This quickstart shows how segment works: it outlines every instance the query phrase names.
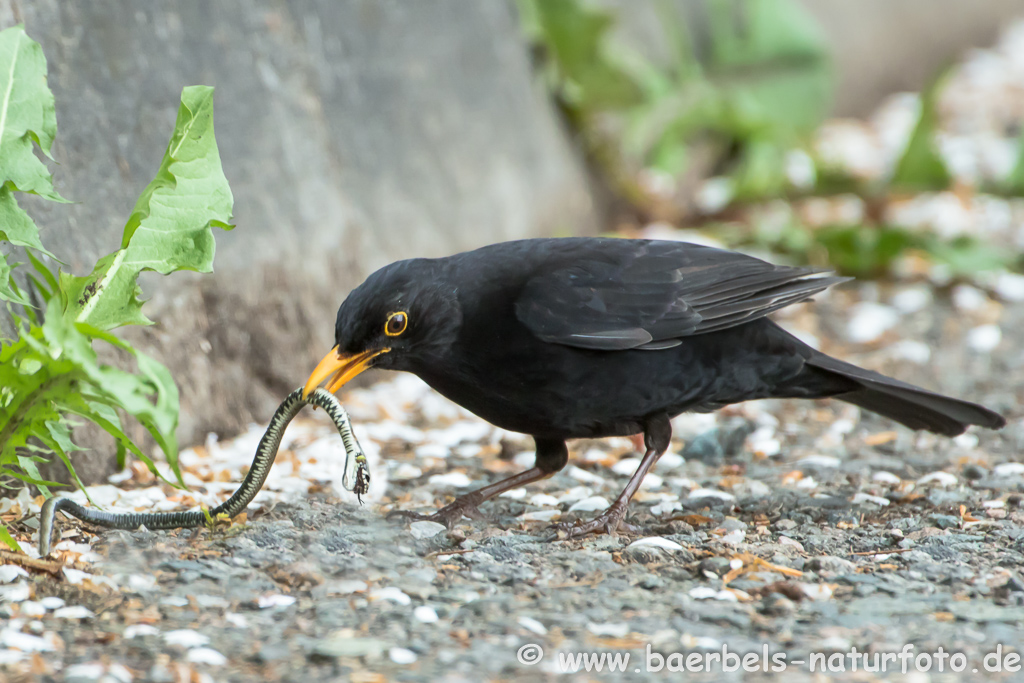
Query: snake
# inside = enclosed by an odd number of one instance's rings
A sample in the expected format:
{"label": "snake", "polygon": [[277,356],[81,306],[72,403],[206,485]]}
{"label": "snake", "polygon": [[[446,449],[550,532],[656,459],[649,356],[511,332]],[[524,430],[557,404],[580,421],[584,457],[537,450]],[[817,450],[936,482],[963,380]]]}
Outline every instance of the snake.
{"label": "snake", "polygon": [[341,437],[346,453],[345,467],[342,482],[345,489],[355,492],[360,503],[369,486],[370,476],[366,458],[352,429],[348,414],[334,395],[321,388],[316,389],[304,398],[302,386],[286,396],[273,416],[257,448],[251,466],[238,489],[224,502],[210,510],[196,510],[153,513],[116,513],[86,508],[67,498],[53,497],[46,500],[41,508],[39,534],[39,551],[42,557],[49,556],[56,513],[60,511],[91,524],[112,529],[135,530],[142,526],[152,530],[162,530],[199,527],[223,515],[232,518],[244,510],[263,486],[276,457],[286,427],[303,406],[308,404],[323,408],[334,423]]}

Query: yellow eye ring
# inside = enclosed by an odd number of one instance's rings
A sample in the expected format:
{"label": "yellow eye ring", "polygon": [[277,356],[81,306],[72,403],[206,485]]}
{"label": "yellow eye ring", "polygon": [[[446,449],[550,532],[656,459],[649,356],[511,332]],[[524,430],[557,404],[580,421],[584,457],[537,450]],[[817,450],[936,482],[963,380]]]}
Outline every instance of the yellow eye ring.
{"label": "yellow eye ring", "polygon": [[406,313],[402,311],[388,313],[387,320],[385,327],[385,334],[390,337],[395,337],[400,335],[405,332],[408,324],[408,317]]}

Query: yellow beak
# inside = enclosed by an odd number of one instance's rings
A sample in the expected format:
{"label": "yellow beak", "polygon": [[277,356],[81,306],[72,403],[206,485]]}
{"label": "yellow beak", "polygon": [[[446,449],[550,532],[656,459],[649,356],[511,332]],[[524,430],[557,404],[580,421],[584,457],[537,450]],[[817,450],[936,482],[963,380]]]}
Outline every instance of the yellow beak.
{"label": "yellow beak", "polygon": [[323,358],[313,371],[305,385],[303,393],[304,398],[326,379],[330,377],[326,387],[330,393],[334,393],[346,383],[368,368],[372,360],[383,353],[387,353],[391,349],[387,348],[366,351],[355,354],[347,354],[340,352],[337,345]]}

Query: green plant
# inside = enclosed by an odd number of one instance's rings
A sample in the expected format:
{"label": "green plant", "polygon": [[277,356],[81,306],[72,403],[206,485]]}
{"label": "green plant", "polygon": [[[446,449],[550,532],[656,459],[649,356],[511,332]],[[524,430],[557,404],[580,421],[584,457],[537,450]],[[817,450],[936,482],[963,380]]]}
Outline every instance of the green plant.
{"label": "green plant", "polygon": [[[12,270],[19,265],[0,252],[0,291],[16,328],[16,339],[0,339],[0,486],[11,478],[38,486],[45,494],[54,482],[43,480],[36,465],[57,456],[78,481],[69,454],[77,449],[71,439],[74,416],[95,423],[115,439],[120,465],[129,451],[159,475],[153,461],[125,434],[122,413],[136,419],[160,446],[180,485],[175,434],[179,408],[177,388],[167,368],[109,332],[123,325],[151,323],[143,313],[137,276],[146,269],[166,274],[180,270],[211,272],[215,246],[212,227],[231,229],[232,196],[223,172],[214,135],[212,88],[201,86],[184,87],[174,130],[157,173],[138,200],[125,226],[120,248],[98,261],[88,276],[76,276],[62,271],[55,273],[44,261],[57,259],[42,246],[37,226],[17,204],[16,193],[27,192],[55,201],[65,201],[54,191],[51,175],[33,148],[48,156],[56,133],[54,98],[46,83],[46,64],[41,47],[19,26],[0,32],[0,239],[24,249],[29,263],[23,287],[12,278]],[[109,345],[132,360],[134,373],[99,363],[95,344]],[[13,537],[0,525],[0,538],[16,548]]]}
{"label": "green plant", "polygon": [[677,180],[699,159],[708,168],[720,168],[734,177],[737,198],[777,195],[786,188],[785,157],[787,151],[802,144],[825,115],[831,96],[831,71],[826,41],[804,10],[790,0],[707,0],[709,51],[699,59],[683,23],[666,1],[659,4],[660,22],[670,55],[666,64],[656,64],[610,38],[614,17],[582,0],[520,0],[525,31],[544,50],[546,79],[615,187],[643,209],[651,200],[639,186],[638,177],[644,170]]}

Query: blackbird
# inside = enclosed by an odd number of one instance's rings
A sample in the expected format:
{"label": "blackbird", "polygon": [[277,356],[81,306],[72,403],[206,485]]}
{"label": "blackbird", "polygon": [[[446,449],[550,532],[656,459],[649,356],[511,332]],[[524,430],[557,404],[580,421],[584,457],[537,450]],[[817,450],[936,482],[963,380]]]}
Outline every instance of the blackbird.
{"label": "blackbird", "polygon": [[336,317],[335,346],[314,370],[305,387],[307,393],[325,380],[332,393],[369,367],[412,372],[444,396],[500,428],[531,435],[537,445],[534,467],[459,497],[430,516],[400,513],[453,525],[464,516],[480,517],[477,505],[501,493],[552,475],[568,463],[567,439],[643,434],[646,452],[636,472],[609,508],[589,522],[553,526],[564,537],[623,528],[627,505],[646,474],[670,445],[672,417],[687,411],[705,412],[750,399],[835,397],[911,427],[954,437],[973,424],[995,429],[1005,426],[1004,417],[980,405],[947,397],[825,355],[791,335],[765,316],[847,279],[816,269],[775,265],[741,253],[680,242],[594,238],[558,238],[505,242],[443,258],[400,260],[373,273],[344,300]]}

